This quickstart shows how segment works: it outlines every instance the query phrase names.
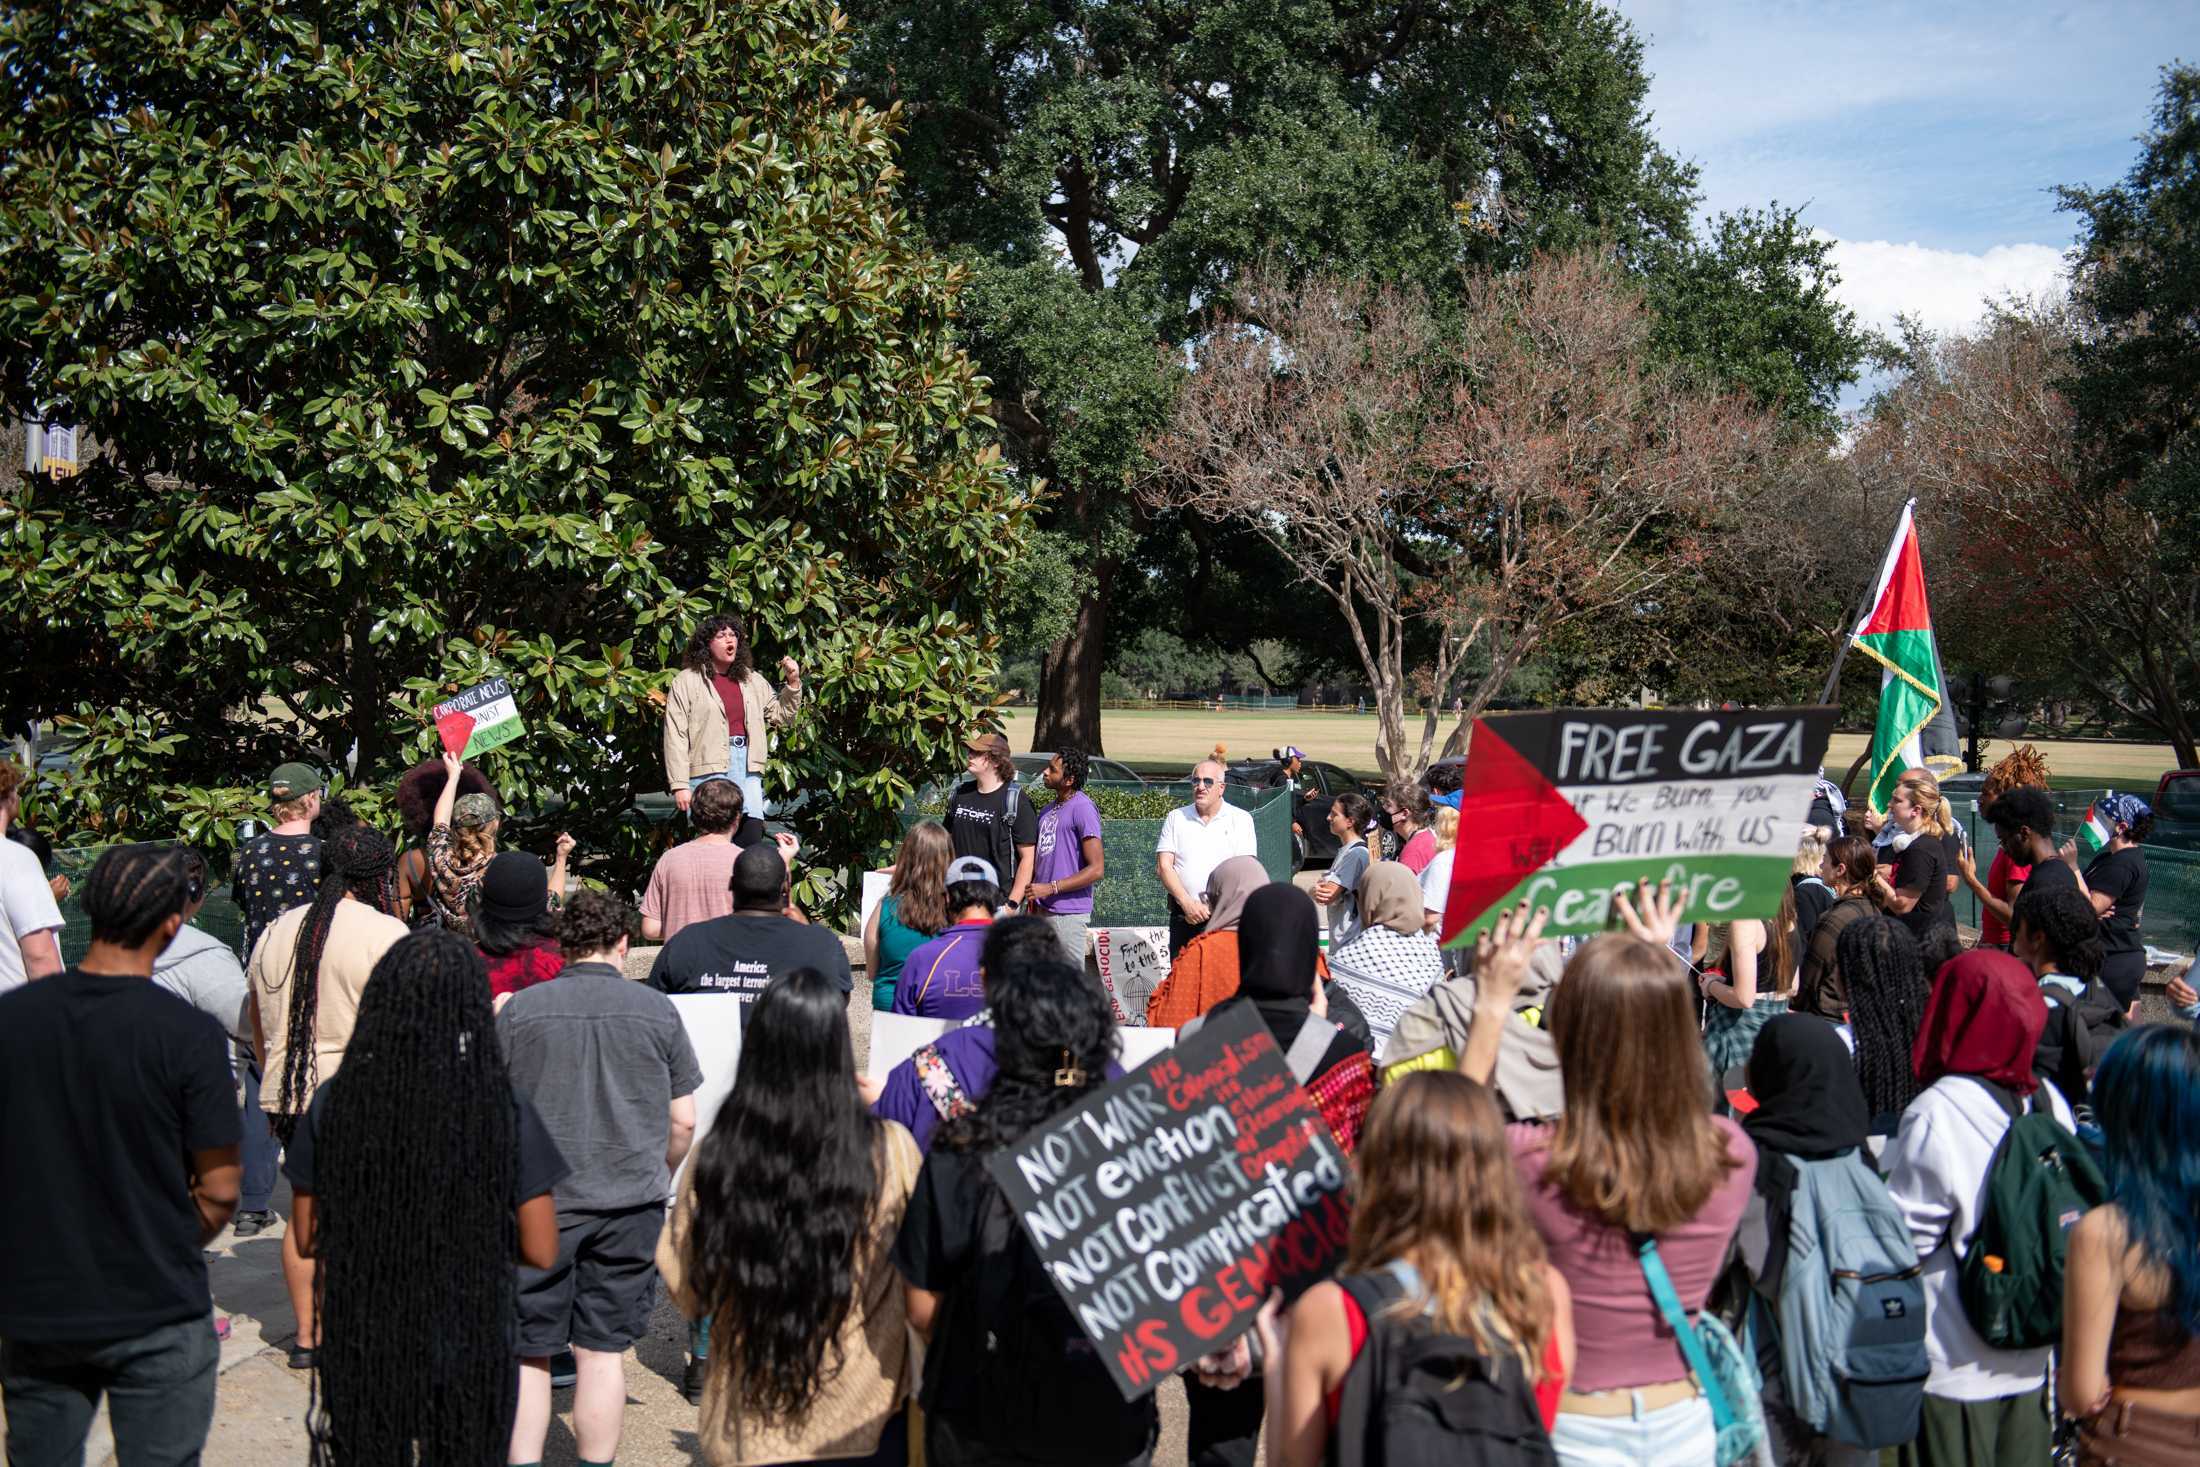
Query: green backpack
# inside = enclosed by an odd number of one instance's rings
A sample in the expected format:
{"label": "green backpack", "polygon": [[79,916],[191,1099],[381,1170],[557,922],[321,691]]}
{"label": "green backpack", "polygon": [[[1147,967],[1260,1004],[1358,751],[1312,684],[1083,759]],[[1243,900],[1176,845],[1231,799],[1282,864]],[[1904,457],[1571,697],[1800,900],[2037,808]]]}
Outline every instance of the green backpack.
{"label": "green backpack", "polygon": [[2000,1349],[2036,1349],[2060,1342],[2065,1268],[2069,1233],[2086,1211],[2106,1200],[2107,1188],[2098,1166],[2084,1146],[2034,1094],[2029,1107],[2000,1086],[1974,1077],[2012,1118],[1989,1166],[1979,1222],[1959,1260],[1959,1296],[1970,1323],[1986,1343]]}

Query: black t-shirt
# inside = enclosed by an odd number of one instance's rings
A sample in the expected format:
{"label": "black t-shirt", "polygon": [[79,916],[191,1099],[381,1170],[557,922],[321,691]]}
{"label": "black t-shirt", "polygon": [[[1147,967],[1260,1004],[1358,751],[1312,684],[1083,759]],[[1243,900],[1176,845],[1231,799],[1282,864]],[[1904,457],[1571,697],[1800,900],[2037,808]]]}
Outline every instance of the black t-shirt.
{"label": "black t-shirt", "polygon": [[237,856],[232,883],[232,897],[245,916],[243,958],[248,964],[259,935],[284,912],[314,900],[320,881],[320,841],[312,835],[279,835],[262,834],[246,844]]}
{"label": "black t-shirt", "polygon": [[[513,1095],[518,1156],[512,1207],[552,1191],[572,1170],[530,1102],[515,1091]],[[297,1193],[315,1193],[316,1135],[330,1093],[344,1081],[342,1072],[320,1085],[284,1151],[283,1170]]]}
{"label": "black t-shirt", "polygon": [[201,1247],[199,1214],[189,1192],[189,1153],[239,1144],[240,1122],[223,1026],[148,979],[71,970],[0,995],[0,1200],[0,1337],[26,1342],[118,1339],[210,1313],[212,1305]]}
{"label": "black t-shirt", "polygon": [[2077,876],[2070,866],[2059,857],[2051,856],[2033,864],[2022,882],[2018,884],[2017,900],[2032,893],[2059,890],[2077,891]]}
{"label": "black t-shirt", "polygon": [[2114,905],[2111,912],[2100,920],[2100,932],[2104,956],[2142,951],[2140,928],[2149,882],[2149,871],[2142,852],[2134,847],[2121,850],[2103,850],[2088,866],[2085,873],[2086,885],[2094,893],[2112,898]]}
{"label": "black t-shirt", "polygon": [[1936,926],[1952,924],[1952,918],[1945,883],[1947,867],[1943,839],[1922,833],[1910,842],[1896,858],[1893,885],[1898,891],[1918,890],[1919,898],[1915,906],[1900,917],[1906,927],[1921,940]]}
{"label": "black t-shirt", "polygon": [[973,780],[960,785],[949,798],[944,813],[955,857],[978,856],[995,865],[1004,895],[1015,883],[1018,847],[1036,847],[1038,817],[1028,796],[1016,786],[1007,783],[989,794],[979,792]]}
{"label": "black t-shirt", "polygon": [[[1045,1279],[1044,1265],[994,1189],[992,1240],[987,1238],[987,1184],[983,1155],[935,1146],[928,1154],[893,1247],[893,1263],[910,1285],[944,1296],[925,1360],[921,1399],[926,1410],[956,1422],[960,1431],[1003,1450],[1004,1461],[1018,1457],[1015,1440],[1001,1440],[1031,1413],[989,1396],[988,1384],[1005,1370],[1020,1370],[1047,1417],[1046,1436],[1067,1446],[1063,1461],[1126,1461],[1151,1434],[1157,1419],[1153,1395],[1123,1403],[1103,1362]],[[1019,1353],[1016,1361],[987,1360],[989,1347]]]}
{"label": "black t-shirt", "polygon": [[665,994],[724,993],[750,1003],[771,981],[798,968],[812,967],[834,981],[844,993],[852,988],[852,968],[840,938],[828,930],[778,914],[737,913],[684,926],[660,951],[646,981]]}

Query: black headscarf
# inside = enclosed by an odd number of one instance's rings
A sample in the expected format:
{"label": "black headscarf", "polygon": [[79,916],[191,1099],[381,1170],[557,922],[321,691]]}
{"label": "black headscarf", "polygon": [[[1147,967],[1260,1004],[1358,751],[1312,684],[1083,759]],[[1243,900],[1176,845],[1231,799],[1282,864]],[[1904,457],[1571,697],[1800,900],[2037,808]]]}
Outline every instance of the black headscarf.
{"label": "black headscarf", "polygon": [[1748,1086],[1758,1107],[1741,1122],[1760,1153],[1754,1186],[1766,1205],[1768,1251],[1758,1284],[1772,1298],[1778,1295],[1789,1239],[1792,1197],[1797,1180],[1793,1160],[1825,1160],[1865,1145],[1871,1117],[1848,1047],[1831,1021],[1812,1015],[1791,1013],[1774,1018],[1761,1030],[1748,1062]]}
{"label": "black headscarf", "polygon": [[[1319,961],[1319,925],[1316,907],[1307,893],[1287,882],[1272,882],[1247,897],[1238,925],[1239,977],[1238,996],[1252,1002],[1280,1047],[1288,1050],[1311,1013],[1311,1004]],[[1360,1047],[1342,1028],[1315,1072],[1317,1076],[1351,1056]]]}

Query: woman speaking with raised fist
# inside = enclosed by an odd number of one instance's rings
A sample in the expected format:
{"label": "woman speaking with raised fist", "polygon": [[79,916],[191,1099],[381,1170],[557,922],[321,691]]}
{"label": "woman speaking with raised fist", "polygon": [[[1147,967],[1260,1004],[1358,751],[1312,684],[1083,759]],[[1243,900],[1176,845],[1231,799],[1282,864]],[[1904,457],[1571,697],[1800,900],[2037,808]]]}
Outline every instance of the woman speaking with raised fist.
{"label": "woman speaking with raised fist", "polygon": [[680,811],[688,810],[692,789],[712,779],[728,779],[743,789],[745,810],[761,818],[766,811],[761,776],[769,756],[769,729],[787,727],[799,713],[802,691],[800,668],[792,657],[780,658],[781,688],[775,693],[767,679],[754,668],[746,629],[741,617],[728,613],[705,618],[691,635],[681,669],[668,690],[662,748],[669,789]]}

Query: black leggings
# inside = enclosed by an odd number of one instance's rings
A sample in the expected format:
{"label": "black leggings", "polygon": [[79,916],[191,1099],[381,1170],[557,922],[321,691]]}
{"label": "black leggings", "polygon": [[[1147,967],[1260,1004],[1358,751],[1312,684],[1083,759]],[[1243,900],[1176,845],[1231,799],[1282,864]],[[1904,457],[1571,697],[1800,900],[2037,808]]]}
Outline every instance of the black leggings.
{"label": "black leggings", "polygon": [[2106,954],[2102,963],[2101,980],[2122,1006],[2128,1008],[2138,996],[2146,970],[2146,955],[2142,949]]}

